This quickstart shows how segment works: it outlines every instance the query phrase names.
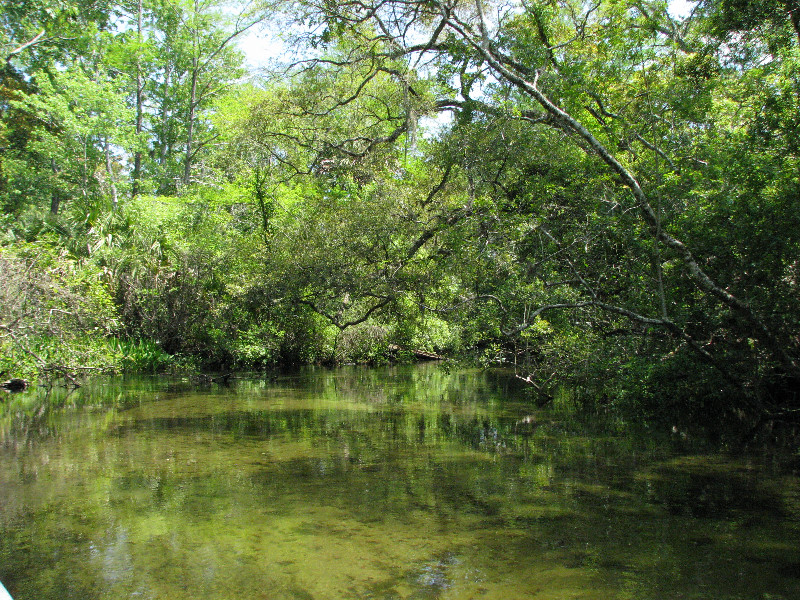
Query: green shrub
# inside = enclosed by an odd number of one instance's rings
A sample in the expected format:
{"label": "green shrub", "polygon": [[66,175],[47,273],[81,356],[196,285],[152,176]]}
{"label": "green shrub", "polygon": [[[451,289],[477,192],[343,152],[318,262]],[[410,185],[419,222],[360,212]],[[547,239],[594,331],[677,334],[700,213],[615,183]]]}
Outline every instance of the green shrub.
{"label": "green shrub", "polygon": [[0,344],[3,358],[0,362],[0,369],[6,374],[33,376],[37,373],[70,370],[74,372],[109,369],[108,353],[104,348],[107,338],[115,332],[119,324],[116,311],[99,269],[91,265],[82,264],[45,243],[20,243],[0,248],[0,276],[5,284],[0,289]]}

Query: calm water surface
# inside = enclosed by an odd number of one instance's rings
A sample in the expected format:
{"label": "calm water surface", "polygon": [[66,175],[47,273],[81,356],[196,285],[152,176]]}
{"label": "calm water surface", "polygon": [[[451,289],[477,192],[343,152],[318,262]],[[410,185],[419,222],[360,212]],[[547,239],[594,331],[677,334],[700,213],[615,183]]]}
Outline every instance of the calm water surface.
{"label": "calm water surface", "polygon": [[727,599],[800,600],[800,483],[788,464],[765,456],[734,457],[692,449],[692,441],[658,430],[636,434],[584,421],[581,425],[556,411],[534,411],[523,393],[508,380],[478,372],[446,372],[435,366],[311,371],[270,381],[239,380],[229,387],[199,387],[170,380],[110,380],[80,389],[64,409],[40,411],[23,396],[5,397],[0,408],[0,578],[16,600],[115,599],[488,599]]}

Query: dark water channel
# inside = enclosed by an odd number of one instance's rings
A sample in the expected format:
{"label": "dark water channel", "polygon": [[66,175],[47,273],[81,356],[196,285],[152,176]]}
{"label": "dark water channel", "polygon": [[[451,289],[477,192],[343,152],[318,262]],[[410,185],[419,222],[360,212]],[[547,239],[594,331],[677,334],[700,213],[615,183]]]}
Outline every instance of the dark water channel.
{"label": "dark water channel", "polygon": [[576,420],[556,410],[533,411],[524,394],[505,378],[477,372],[446,372],[434,365],[381,369],[312,370],[273,381],[239,380],[229,387],[196,386],[172,380],[105,380],[71,395],[68,408],[40,411],[23,396],[6,397],[0,407],[0,578],[16,600],[164,599],[269,600],[394,599],[800,599],[800,482],[788,463],[767,455],[745,457],[694,449],[692,442],[655,427],[632,434],[629,428]]}

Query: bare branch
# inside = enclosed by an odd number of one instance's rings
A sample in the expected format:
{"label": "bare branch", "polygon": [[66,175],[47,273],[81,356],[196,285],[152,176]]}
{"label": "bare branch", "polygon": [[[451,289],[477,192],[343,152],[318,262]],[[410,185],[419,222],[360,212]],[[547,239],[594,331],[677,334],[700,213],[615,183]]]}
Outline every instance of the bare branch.
{"label": "bare branch", "polygon": [[8,62],[16,55],[21,53],[26,49],[35,45],[42,41],[43,41],[43,37],[46,32],[43,28],[39,33],[30,40],[26,42],[14,49],[8,52],[6,59],[6,62]]}

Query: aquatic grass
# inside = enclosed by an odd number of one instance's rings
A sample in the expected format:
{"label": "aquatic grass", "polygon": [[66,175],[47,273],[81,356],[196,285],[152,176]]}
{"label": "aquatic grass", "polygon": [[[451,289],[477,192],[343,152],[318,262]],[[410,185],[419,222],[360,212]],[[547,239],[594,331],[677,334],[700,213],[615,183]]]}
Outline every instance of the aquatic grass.
{"label": "aquatic grass", "polygon": [[177,359],[163,350],[156,342],[149,340],[132,340],[113,338],[109,342],[109,346],[121,371],[127,373],[155,373],[168,371],[177,364]]}

